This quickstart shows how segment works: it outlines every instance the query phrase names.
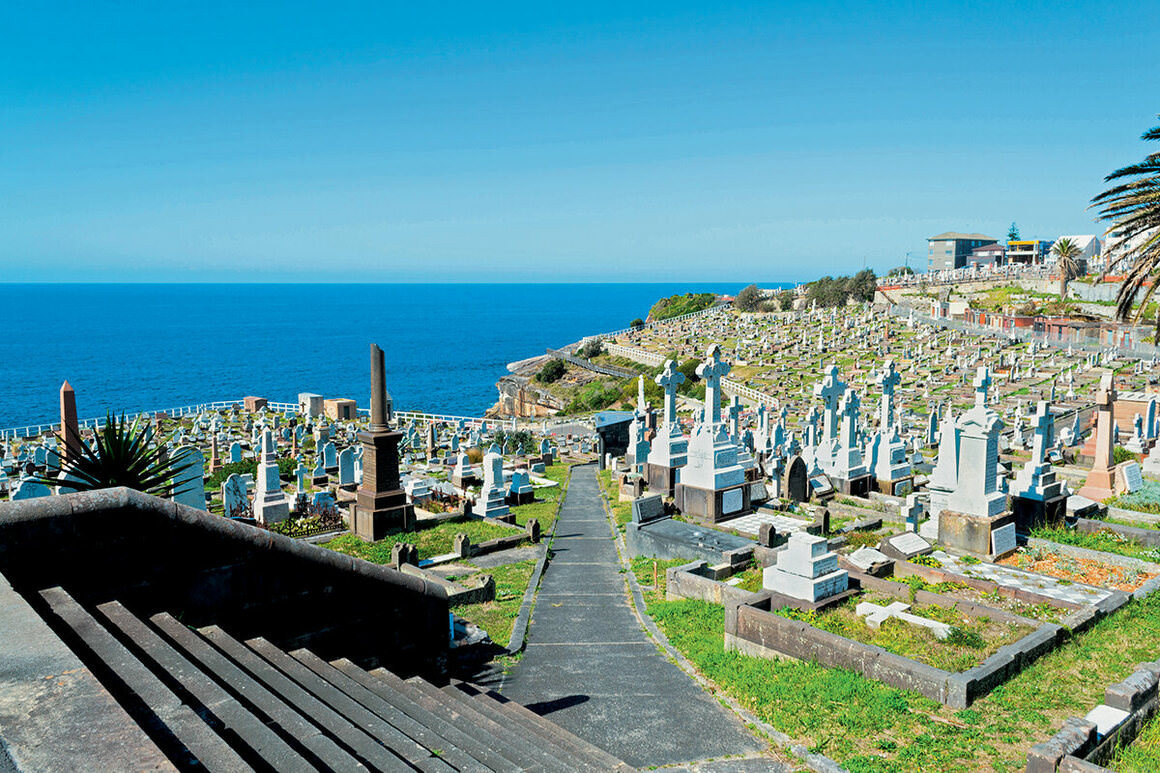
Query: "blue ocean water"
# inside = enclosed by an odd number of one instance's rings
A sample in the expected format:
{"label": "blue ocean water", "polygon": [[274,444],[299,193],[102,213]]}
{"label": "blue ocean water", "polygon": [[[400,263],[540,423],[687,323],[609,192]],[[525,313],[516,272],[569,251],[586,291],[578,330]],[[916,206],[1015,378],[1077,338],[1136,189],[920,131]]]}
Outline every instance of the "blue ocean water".
{"label": "blue ocean water", "polygon": [[369,343],[376,342],[385,350],[388,387],[398,409],[479,416],[498,399],[494,384],[506,371],[506,364],[578,340],[582,336],[626,327],[635,317],[644,317],[657,298],[688,290],[735,294],[743,284],[718,284],[271,285],[256,284],[0,284],[0,306],[5,314],[4,334],[0,339],[0,428],[58,421],[58,389],[66,378],[76,390],[80,418],[103,416],[106,411],[153,410],[253,395],[292,403],[300,391],[351,398],[366,406],[369,388]]}

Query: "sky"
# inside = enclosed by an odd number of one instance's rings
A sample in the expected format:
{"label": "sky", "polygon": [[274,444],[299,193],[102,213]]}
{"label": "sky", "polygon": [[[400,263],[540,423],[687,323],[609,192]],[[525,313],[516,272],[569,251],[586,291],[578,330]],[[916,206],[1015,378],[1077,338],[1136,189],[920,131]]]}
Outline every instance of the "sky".
{"label": "sky", "polygon": [[1146,155],[1139,134],[1160,122],[1160,61],[1156,56],[1160,3],[826,3],[502,4],[101,3],[0,3],[0,281],[308,282],[793,281],[904,264],[925,266],[927,237],[950,229],[1004,237],[1012,220],[1026,239],[1101,232],[1087,206],[1109,172]]}

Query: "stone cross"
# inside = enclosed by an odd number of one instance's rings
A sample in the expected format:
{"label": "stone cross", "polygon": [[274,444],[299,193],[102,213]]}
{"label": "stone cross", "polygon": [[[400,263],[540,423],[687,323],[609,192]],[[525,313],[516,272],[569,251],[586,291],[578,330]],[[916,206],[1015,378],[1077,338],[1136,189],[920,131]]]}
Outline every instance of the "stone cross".
{"label": "stone cross", "polygon": [[731,401],[728,407],[728,413],[730,425],[730,432],[735,438],[739,439],[741,434],[740,425],[740,417],[742,410],[739,396],[734,396]]}
{"label": "stone cross", "polygon": [[1050,411],[1050,404],[1046,401],[1039,401],[1034,416],[1033,431],[1034,429],[1031,464],[1043,463],[1047,450],[1053,444],[1054,424],[1054,419]]}
{"label": "stone cross", "polygon": [[894,389],[901,381],[901,377],[896,371],[893,359],[889,359],[883,369],[875,379],[876,383],[882,390],[882,395],[880,409],[880,431],[886,432],[894,422],[894,408],[893,401]]}
{"label": "stone cross", "polygon": [[814,396],[821,398],[823,406],[824,424],[823,432],[825,440],[833,440],[837,434],[836,420],[838,408],[838,403],[846,390],[846,386],[840,379],[838,375],[838,367],[832,364],[824,369],[823,379],[814,385]]}
{"label": "stone cross", "polygon": [[637,405],[637,412],[641,415],[643,415],[646,409],[644,382],[644,375],[638,376]]}
{"label": "stone cross", "polygon": [[989,369],[986,365],[978,367],[977,373],[972,383],[975,389],[975,406],[981,408],[986,406],[987,393],[992,382]]}
{"label": "stone cross", "polygon": [[706,420],[714,430],[722,422],[721,409],[721,392],[720,379],[730,372],[732,366],[721,360],[719,344],[713,344],[709,349],[706,360],[697,366],[696,374],[706,382]]}
{"label": "stone cross", "polygon": [[860,399],[853,388],[847,388],[843,394],[840,406],[840,411],[842,415],[842,436],[840,440],[841,445],[846,448],[853,448],[857,442],[857,423],[860,406]]}
{"label": "stone cross", "polygon": [[677,420],[676,407],[676,395],[677,387],[686,380],[684,374],[678,370],[675,361],[670,359],[665,361],[663,371],[655,377],[655,381],[664,391],[664,423],[671,426],[675,425]]}
{"label": "stone cross", "polygon": [[902,602],[895,602],[886,607],[867,602],[860,602],[855,609],[856,614],[864,618],[868,626],[877,629],[888,619],[893,618],[929,629],[937,639],[946,639],[950,634],[951,626],[942,622],[906,613],[911,606]]}

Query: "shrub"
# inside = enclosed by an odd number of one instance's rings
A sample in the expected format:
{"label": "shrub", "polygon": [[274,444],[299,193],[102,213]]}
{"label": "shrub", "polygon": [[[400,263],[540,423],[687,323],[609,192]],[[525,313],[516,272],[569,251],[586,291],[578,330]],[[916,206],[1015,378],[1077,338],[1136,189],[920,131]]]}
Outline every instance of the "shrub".
{"label": "shrub", "polygon": [[739,310],[745,312],[758,311],[761,300],[761,293],[756,284],[752,284],[742,289],[736,296],[734,302],[734,306]]}
{"label": "shrub", "polygon": [[591,359],[603,353],[603,347],[600,339],[595,338],[587,340],[578,351],[578,356],[587,359]]}
{"label": "shrub", "polygon": [[553,358],[546,363],[536,375],[535,379],[543,384],[552,383],[560,379],[565,373],[567,369],[563,360],[557,358]]}

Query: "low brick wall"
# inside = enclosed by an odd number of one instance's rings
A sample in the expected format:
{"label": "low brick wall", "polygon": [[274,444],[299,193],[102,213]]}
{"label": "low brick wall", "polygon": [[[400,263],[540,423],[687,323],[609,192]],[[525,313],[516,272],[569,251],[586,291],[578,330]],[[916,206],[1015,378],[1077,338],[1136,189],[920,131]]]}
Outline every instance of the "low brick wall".
{"label": "low brick wall", "polygon": [[1152,546],[1160,546],[1160,529],[1129,526],[1095,519],[1079,518],[1076,524],[1077,531],[1088,533],[1104,531],[1111,531],[1138,542],[1143,545]]}
{"label": "low brick wall", "polygon": [[[879,646],[861,643],[779,615],[769,609],[769,599],[767,594],[756,599],[737,604],[734,609],[725,608],[725,647],[752,656],[773,659],[784,657],[850,670],[898,688],[910,690],[957,709],[965,708],[1055,647],[1064,638],[1064,628],[1046,622],[1018,641],[1001,647],[981,664],[964,672],[952,673],[892,653]],[[905,589],[904,585],[860,574],[856,579],[866,587],[891,593]],[[1026,620],[1002,611],[972,604],[957,607],[967,615]],[[942,596],[940,605],[963,603]],[[935,594],[925,594],[925,603],[935,603]],[[907,592],[902,590],[900,596],[905,599]]]}
{"label": "low brick wall", "polygon": [[696,599],[724,606],[734,605],[756,599],[760,595],[747,591],[717,580],[707,562],[702,560],[693,562],[666,570],[666,596],[667,600],[688,599]]}
{"label": "low brick wall", "polygon": [[1157,685],[1160,678],[1160,661],[1137,664],[1136,670],[1124,680],[1106,687],[1104,705],[1127,713],[1124,719],[1104,735],[1100,735],[1095,724],[1085,718],[1072,717],[1065,721],[1060,731],[1047,741],[1034,745],[1028,753],[1026,770],[1030,773],[1051,773],[1056,770],[1069,771],[1086,771],[1107,770],[1100,765],[1112,758],[1118,748],[1129,745],[1137,736],[1145,723],[1155,715],[1160,704]]}

